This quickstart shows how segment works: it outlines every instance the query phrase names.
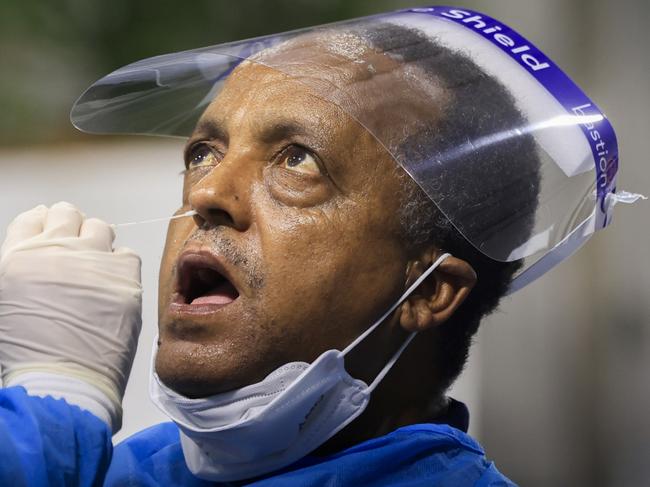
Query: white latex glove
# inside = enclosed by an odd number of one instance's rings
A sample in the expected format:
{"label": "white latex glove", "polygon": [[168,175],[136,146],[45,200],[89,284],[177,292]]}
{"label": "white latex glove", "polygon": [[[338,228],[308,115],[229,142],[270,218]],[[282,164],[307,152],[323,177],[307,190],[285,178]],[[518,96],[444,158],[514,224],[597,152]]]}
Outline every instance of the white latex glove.
{"label": "white latex glove", "polygon": [[123,248],[112,250],[114,232],[109,225],[97,219],[87,219],[73,206],[67,203],[57,203],[50,208],[39,206],[18,216],[8,227],[5,241],[0,250],[0,361],[4,386],[23,385],[30,394],[62,398],[90,411],[108,423],[115,433],[121,426],[121,402],[135,353],[141,325],[141,306],[140,259],[133,251]]}

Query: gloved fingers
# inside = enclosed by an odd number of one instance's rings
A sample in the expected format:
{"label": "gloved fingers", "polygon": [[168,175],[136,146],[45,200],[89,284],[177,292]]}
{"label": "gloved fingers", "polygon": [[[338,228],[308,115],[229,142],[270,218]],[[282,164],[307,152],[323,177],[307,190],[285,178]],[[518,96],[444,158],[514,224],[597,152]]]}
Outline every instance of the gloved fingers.
{"label": "gloved fingers", "polygon": [[96,218],[90,218],[83,221],[79,234],[79,236],[85,240],[91,249],[110,252],[112,249],[112,245],[115,238],[115,234],[113,228],[105,222]]}
{"label": "gloved fingers", "polygon": [[46,219],[44,225],[43,232],[50,238],[78,237],[81,225],[83,221],[83,216],[79,210],[71,204],[66,202],[60,202],[55,204],[48,210]]}
{"label": "gloved fingers", "polygon": [[116,249],[115,249],[113,253],[122,257],[128,260],[129,265],[128,267],[129,271],[129,275],[124,277],[130,278],[140,283],[141,281],[141,260],[137,253],[133,250],[127,247],[121,247]]}
{"label": "gloved fingers", "polygon": [[43,231],[43,227],[48,211],[47,207],[43,205],[39,205],[32,209],[18,215],[8,226],[5,240],[0,251],[0,256],[5,255],[8,250],[23,241],[38,235]]}

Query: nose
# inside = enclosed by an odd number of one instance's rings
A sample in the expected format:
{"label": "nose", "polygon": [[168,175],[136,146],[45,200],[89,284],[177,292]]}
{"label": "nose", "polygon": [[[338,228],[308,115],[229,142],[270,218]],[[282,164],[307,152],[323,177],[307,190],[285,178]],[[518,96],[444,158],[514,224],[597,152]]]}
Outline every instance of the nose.
{"label": "nose", "polygon": [[253,171],[240,161],[236,161],[231,158],[226,157],[205,176],[190,189],[189,196],[190,206],[198,213],[193,217],[198,227],[213,226],[228,226],[240,231],[245,231],[251,224],[250,199]]}

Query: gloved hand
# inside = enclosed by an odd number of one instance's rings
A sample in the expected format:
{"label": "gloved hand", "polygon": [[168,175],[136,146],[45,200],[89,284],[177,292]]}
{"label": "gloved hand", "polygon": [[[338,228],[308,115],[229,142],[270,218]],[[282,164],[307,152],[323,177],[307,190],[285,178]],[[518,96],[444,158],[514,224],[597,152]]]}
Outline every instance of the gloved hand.
{"label": "gloved hand", "polygon": [[8,227],[5,241],[0,250],[0,361],[4,386],[21,385],[32,395],[51,395],[68,401],[90,411],[108,423],[115,433],[121,426],[121,402],[134,357],[141,325],[141,307],[140,258],[131,250],[123,248],[112,250],[114,232],[109,225],[97,219],[86,219],[73,205],[58,202],[49,209],[42,205],[19,215]]}

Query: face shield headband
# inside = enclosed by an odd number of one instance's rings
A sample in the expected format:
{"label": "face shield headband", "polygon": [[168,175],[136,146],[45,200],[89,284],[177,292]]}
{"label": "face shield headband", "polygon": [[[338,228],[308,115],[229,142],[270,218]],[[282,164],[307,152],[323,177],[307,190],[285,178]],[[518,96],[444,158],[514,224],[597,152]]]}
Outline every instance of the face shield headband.
{"label": "face shield headband", "polygon": [[[73,124],[84,132],[188,136],[202,113],[220,92],[228,78],[243,60],[269,67],[307,86],[316,96],[334,104],[363,126],[413,179],[461,235],[488,258],[505,262],[525,259],[511,287],[511,293],[534,280],[577,250],[594,232],[610,224],[614,203],[630,199],[628,194],[617,194],[618,147],[613,128],[598,107],[543,53],[511,28],[484,14],[452,7],[432,7],[404,10],[317,27],[150,58],[125,66],[94,83],[78,100],[70,113]],[[370,106],[358,107],[360,99],[371,100]]]}

